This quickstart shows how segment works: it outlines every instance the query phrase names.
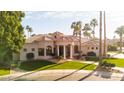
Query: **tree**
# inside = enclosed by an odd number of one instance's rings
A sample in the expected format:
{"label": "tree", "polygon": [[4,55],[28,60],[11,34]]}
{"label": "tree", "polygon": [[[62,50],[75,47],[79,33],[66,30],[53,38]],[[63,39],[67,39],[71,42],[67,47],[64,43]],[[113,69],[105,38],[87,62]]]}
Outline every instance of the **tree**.
{"label": "tree", "polygon": [[102,63],[102,11],[100,11],[100,22],[99,35],[100,38],[99,43],[99,65],[103,64]]}
{"label": "tree", "polygon": [[83,31],[83,35],[88,38],[91,38],[91,33],[87,31],[90,31],[91,29],[90,25],[87,23],[86,23],[83,28],[82,31]]}
{"label": "tree", "polygon": [[104,10],[104,48],[103,53],[104,51],[103,55],[106,57],[107,48],[106,41],[107,37],[106,39],[106,14]]}
{"label": "tree", "polygon": [[82,22],[80,21],[76,21],[78,22],[72,22],[71,27],[72,30],[73,28],[73,35],[75,36],[79,36],[79,40],[80,44],[79,47],[80,45],[80,58],[81,56],[81,36],[82,26]]}
{"label": "tree", "polygon": [[79,30],[77,22],[72,22],[71,27],[72,30],[73,28],[73,34],[74,36],[78,36],[79,34]]}
{"label": "tree", "polygon": [[[23,18],[26,15],[23,12],[19,11],[1,11],[0,14],[0,42],[1,40],[0,45],[0,51],[1,49],[0,55],[2,55],[1,57],[3,58],[2,56],[6,57],[5,58],[6,59],[8,55],[12,54],[11,55],[13,54],[11,53],[19,53],[25,41],[24,30],[21,23]],[[0,62],[4,60],[0,59]]]}
{"label": "tree", "polygon": [[96,19],[92,19],[90,23],[90,25],[92,28],[93,39],[94,37],[95,39],[95,29],[97,25],[98,27],[98,23]]}
{"label": "tree", "polygon": [[122,40],[124,33],[124,26],[120,26],[120,28],[119,26],[115,32],[115,33],[119,35],[120,39],[120,52],[122,52],[123,40]]}
{"label": "tree", "polygon": [[87,32],[89,31],[84,31],[83,33],[84,37],[91,38],[91,33]]}
{"label": "tree", "polygon": [[28,37],[30,37],[32,32],[33,32],[32,27],[31,28],[28,24],[26,27],[26,29],[28,32]]}

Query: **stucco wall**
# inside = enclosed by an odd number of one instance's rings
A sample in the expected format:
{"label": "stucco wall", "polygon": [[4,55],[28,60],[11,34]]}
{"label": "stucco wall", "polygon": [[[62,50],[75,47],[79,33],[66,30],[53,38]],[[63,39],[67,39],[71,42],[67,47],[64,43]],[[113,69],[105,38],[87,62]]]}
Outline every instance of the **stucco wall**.
{"label": "stucco wall", "polygon": [[[24,45],[20,52],[20,60],[27,60],[26,55],[28,53],[34,53],[35,56],[34,59],[47,59],[52,57],[50,56],[39,56],[38,53],[38,48],[44,48],[45,50],[45,46],[49,46],[50,45],[53,49],[53,42],[38,42],[40,43],[36,43],[26,44]],[[35,48],[35,51],[32,51],[32,48]],[[24,49],[28,49],[27,50],[25,53]]]}

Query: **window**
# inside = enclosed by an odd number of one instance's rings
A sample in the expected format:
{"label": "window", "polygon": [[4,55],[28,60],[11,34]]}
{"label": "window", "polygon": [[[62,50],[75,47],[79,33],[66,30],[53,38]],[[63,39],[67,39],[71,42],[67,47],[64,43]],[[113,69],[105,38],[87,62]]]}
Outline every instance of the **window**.
{"label": "window", "polygon": [[27,49],[25,48],[22,50],[25,52],[27,52]]}
{"label": "window", "polygon": [[74,53],[79,53],[78,48],[78,46],[76,44],[74,47]]}
{"label": "window", "polygon": [[94,48],[95,47],[90,48],[93,50]]}
{"label": "window", "polygon": [[35,51],[35,48],[32,48],[32,51]]}
{"label": "window", "polygon": [[55,38],[57,37],[55,36],[54,36]]}
{"label": "window", "polygon": [[96,50],[98,50],[98,47],[96,47]]}
{"label": "window", "polygon": [[52,56],[50,55],[52,55],[52,47],[51,46],[47,46],[46,51],[46,55]]}
{"label": "window", "polygon": [[38,48],[38,55],[40,56],[44,56],[44,48]]}

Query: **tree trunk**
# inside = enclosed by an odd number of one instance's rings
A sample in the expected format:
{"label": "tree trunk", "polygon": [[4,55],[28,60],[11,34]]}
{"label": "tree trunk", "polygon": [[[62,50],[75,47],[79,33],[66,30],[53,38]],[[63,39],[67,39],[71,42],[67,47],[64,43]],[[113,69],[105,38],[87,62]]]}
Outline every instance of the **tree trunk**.
{"label": "tree trunk", "polygon": [[79,34],[80,42],[80,52],[79,54],[81,59],[82,54],[81,53],[82,53],[81,50],[81,29],[80,32],[80,36]]}
{"label": "tree trunk", "polygon": [[122,52],[122,35],[120,33],[120,52]]}
{"label": "tree trunk", "polygon": [[99,33],[100,37],[99,44],[99,64],[103,63],[102,62],[102,11],[100,11],[100,26]]}
{"label": "tree trunk", "polygon": [[104,53],[103,54],[106,58],[106,51],[107,53],[106,47],[107,49],[106,44],[106,19],[105,10],[104,13]]}
{"label": "tree trunk", "polygon": [[93,28],[93,33],[92,31],[93,37],[94,39],[95,37],[95,25]]}

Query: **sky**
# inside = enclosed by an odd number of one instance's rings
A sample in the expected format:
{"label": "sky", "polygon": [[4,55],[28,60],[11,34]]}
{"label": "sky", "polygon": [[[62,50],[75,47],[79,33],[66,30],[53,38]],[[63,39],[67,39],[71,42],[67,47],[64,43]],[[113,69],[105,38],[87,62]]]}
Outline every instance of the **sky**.
{"label": "sky", "polygon": [[[74,11],[29,11],[24,13],[26,14],[24,20],[23,18],[22,24],[25,28],[27,24],[28,25],[32,27],[33,31],[32,35],[33,34],[44,34],[51,33],[57,31],[59,31],[67,35],[72,35],[73,31],[70,27],[72,22],[77,21],[82,21],[82,25],[84,25],[86,23],[90,23],[90,21],[94,18],[96,18],[98,21],[98,26],[97,26],[95,31],[96,35],[96,37],[99,37],[99,12],[97,11],[76,11],[78,12]],[[116,29],[120,26],[124,25],[124,11],[110,11],[112,12],[106,11],[106,24],[107,38],[112,38],[116,35],[117,38],[118,36],[114,33]],[[27,32],[25,29],[25,33],[27,36]]]}

